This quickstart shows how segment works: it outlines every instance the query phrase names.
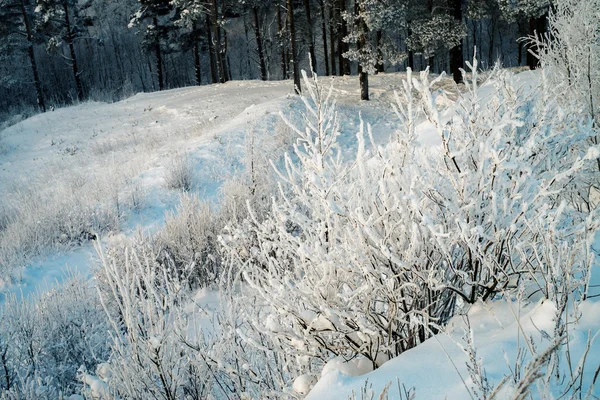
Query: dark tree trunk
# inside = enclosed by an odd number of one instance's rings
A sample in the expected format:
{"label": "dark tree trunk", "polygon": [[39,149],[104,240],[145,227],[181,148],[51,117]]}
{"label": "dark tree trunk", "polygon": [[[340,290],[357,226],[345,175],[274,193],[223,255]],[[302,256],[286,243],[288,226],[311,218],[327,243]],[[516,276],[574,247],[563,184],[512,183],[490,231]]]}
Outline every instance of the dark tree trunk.
{"label": "dark tree trunk", "polygon": [[156,38],[154,46],[155,52],[158,81],[159,91],[165,90],[164,89],[163,66],[161,48],[160,50],[159,28],[158,21],[157,17],[153,17],[153,21],[156,31]]}
{"label": "dark tree trunk", "polygon": [[[408,57],[408,67],[412,70],[414,71],[415,70],[414,63],[414,53],[412,50],[408,50],[407,59]],[[412,21],[407,21],[407,27],[408,25],[407,32],[407,38],[409,38],[412,34],[412,32],[410,28],[411,22]]]}
{"label": "dark tree trunk", "polygon": [[346,0],[338,0],[338,8],[337,15],[339,18],[338,20],[340,24],[339,27],[342,31],[338,31],[338,60],[340,72],[340,75],[350,75],[350,63],[348,59],[343,56],[343,53],[347,52],[349,49],[348,43],[344,42],[344,38],[348,35],[348,30],[346,22],[342,16],[346,10]]}
{"label": "dark tree trunk", "polygon": [[[360,17],[360,13],[362,5],[362,2],[355,0],[355,15],[356,27],[358,32],[357,49],[359,52],[363,49],[366,44],[366,39],[367,27],[364,19]],[[360,87],[361,100],[369,101],[369,91],[368,74],[363,68],[360,62],[358,64],[358,71]]]}
{"label": "dark tree trunk", "polygon": [[[543,14],[543,15],[537,18],[530,18],[529,23],[529,35],[532,36],[536,35],[541,36],[545,35],[546,29],[546,24],[547,14]],[[538,68],[539,64],[537,57],[530,51],[536,51],[531,47],[527,49],[527,64],[531,70]]]}
{"label": "dark tree trunk", "polygon": [[299,71],[298,61],[297,56],[296,41],[295,26],[293,8],[293,0],[287,0],[288,21],[289,25],[291,45],[291,51],[293,74],[294,85],[296,93],[301,94],[301,89]]}
{"label": "dark tree trunk", "polygon": [[336,56],[335,47],[336,39],[335,35],[336,31],[335,24],[336,24],[335,11],[335,5],[328,0],[324,0],[327,1],[329,16],[329,27],[330,49],[330,57],[331,75],[336,75]]}
{"label": "dark tree trunk", "polygon": [[70,22],[69,12],[68,7],[66,1],[63,5],[63,9],[65,14],[65,23],[67,32],[66,37],[71,59],[71,63],[72,69],[74,75],[77,93],[78,101],[84,101],[83,86],[81,80],[77,62],[76,55],[74,47],[74,39],[72,30]]}
{"label": "dark tree trunk", "polygon": [[378,48],[378,57],[379,59],[376,65],[376,72],[379,73],[385,72],[384,71],[383,55],[381,49],[383,35],[381,30],[376,31],[376,40]]}
{"label": "dark tree trunk", "polygon": [[28,44],[28,55],[31,65],[35,88],[36,88],[37,100],[38,105],[42,112],[46,112],[46,107],[42,91],[41,83],[38,72],[37,64],[34,51],[33,42],[33,36],[30,22],[26,7],[25,0],[21,0],[20,7],[21,5],[21,11],[26,31],[27,38]]}
{"label": "dark tree trunk", "polygon": [[322,35],[324,55],[325,69],[325,75],[328,76],[330,75],[329,68],[329,64],[327,44],[327,38],[326,17],[324,1],[320,0],[321,21],[322,23]]}
{"label": "dark tree trunk", "polygon": [[211,20],[209,14],[206,14],[206,23],[208,44],[211,72],[211,80],[213,84],[218,82],[217,62],[215,49],[214,42],[212,35],[213,30]]}
{"label": "dark tree trunk", "polygon": [[194,64],[194,68],[196,85],[201,85],[201,65],[200,60],[199,47],[198,43],[195,39],[194,41],[193,48]]}
{"label": "dark tree trunk", "polygon": [[277,6],[277,13],[278,35],[278,42],[280,53],[280,61],[282,73],[282,79],[287,79],[287,63],[285,54],[284,37],[284,33],[285,33],[281,15],[281,5],[279,0]]}
{"label": "dark tree trunk", "polygon": [[[223,38],[223,43],[221,47],[221,51],[222,63],[225,73],[225,80],[227,81],[232,80],[231,64],[229,59],[229,55],[227,51],[228,47],[228,39],[227,32],[223,30],[222,34]],[[221,15],[225,15],[225,11],[226,2],[222,0],[221,5]],[[221,33],[221,29],[219,26],[219,33]]]}
{"label": "dark tree trunk", "polygon": [[[463,57],[463,51],[462,40],[455,47],[450,50],[450,69],[452,73],[454,81],[457,83],[461,83],[463,80],[461,70],[463,67],[464,62]],[[452,14],[455,19],[457,23],[462,24],[462,0],[451,0]]]}
{"label": "dark tree trunk", "polygon": [[492,17],[488,27],[489,48],[488,57],[488,65],[491,66],[494,64],[494,58],[495,36],[496,25],[494,17],[493,19]]}
{"label": "dark tree trunk", "polygon": [[218,12],[217,7],[216,0],[211,0],[211,22],[213,30],[212,34],[213,44],[215,51],[216,64],[218,75],[218,80],[221,84],[226,82],[225,67],[223,61],[223,57],[221,47],[221,35],[219,26],[218,21]]}
{"label": "dark tree trunk", "polygon": [[309,51],[311,66],[312,71],[317,71],[317,62],[315,50],[314,30],[313,27],[311,12],[310,0],[303,0],[307,20],[307,24],[309,39]]}
{"label": "dark tree trunk", "polygon": [[252,10],[254,22],[254,27],[258,53],[260,65],[261,79],[265,82],[267,79],[267,72],[264,53],[263,49],[261,31],[260,26],[260,22],[258,14],[258,10],[257,7],[253,7]]}
{"label": "dark tree trunk", "polygon": [[[243,19],[244,25],[244,31],[246,42],[248,45],[246,47],[246,71],[245,76],[250,77],[251,75],[250,71],[252,71],[251,60],[252,59],[250,51],[250,42],[248,30],[248,25],[246,20],[246,16],[245,15]],[[242,69],[241,70],[242,60],[240,60],[240,72]]]}

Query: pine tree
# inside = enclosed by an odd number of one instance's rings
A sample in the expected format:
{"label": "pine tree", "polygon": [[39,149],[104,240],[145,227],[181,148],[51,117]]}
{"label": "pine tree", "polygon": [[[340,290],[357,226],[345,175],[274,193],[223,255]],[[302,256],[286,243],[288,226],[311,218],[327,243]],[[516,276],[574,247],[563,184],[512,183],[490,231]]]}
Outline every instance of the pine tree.
{"label": "pine tree", "polygon": [[[543,36],[547,29],[547,18],[550,5],[550,0],[497,0],[501,11],[507,20],[513,21],[522,26],[527,26],[527,33],[529,36],[538,35]],[[536,50],[531,47],[532,43],[529,43],[527,50],[527,64],[532,70],[538,67],[538,61],[534,54]]]}
{"label": "pine tree", "polygon": [[402,0],[391,2],[385,5],[376,0],[356,0],[354,4],[354,15],[346,15],[346,19],[351,27],[349,34],[345,37],[344,42],[355,44],[355,48],[350,49],[342,54],[346,59],[358,62],[358,69],[362,100],[369,100],[368,75],[377,73],[382,68],[384,61],[394,64],[404,61],[405,56],[397,47],[393,41],[383,36],[383,31],[396,32],[403,28],[397,22],[404,20],[405,9]]}
{"label": "pine tree", "polygon": [[445,53],[459,45],[466,32],[464,25],[454,16],[449,13],[449,4],[444,0],[429,0],[426,2],[419,0],[410,0],[408,6],[409,35],[406,40],[407,49],[415,54],[422,54],[428,61],[430,69],[434,70],[434,56]]}
{"label": "pine tree", "polygon": [[263,39],[262,14],[266,11],[271,4],[271,2],[267,0],[241,0],[240,3],[241,12],[245,14],[250,14],[256,43],[256,55],[257,53],[261,80],[265,81],[268,79],[268,75],[266,59],[264,48]]}
{"label": "pine tree", "polygon": [[140,6],[138,10],[132,17],[129,26],[132,27],[138,25],[145,20],[151,20],[151,23],[147,25],[144,34],[144,44],[148,50],[152,50],[155,52],[159,91],[164,89],[163,67],[161,46],[161,42],[164,38],[167,32],[167,27],[160,24],[161,18],[172,12],[173,6],[170,0],[139,0]]}
{"label": "pine tree", "polygon": [[[0,0],[0,21],[3,21],[0,25],[0,39],[2,43],[0,47],[4,46],[5,48],[13,45],[22,50],[26,47],[36,91],[38,107],[44,112],[46,111],[45,103],[38,71],[37,61],[35,56],[34,47],[34,43],[36,39],[36,33],[34,23],[35,18],[32,8],[27,0]],[[10,39],[15,38],[16,43]]]}
{"label": "pine tree", "polygon": [[201,76],[200,43],[205,41],[207,34],[206,26],[203,23],[208,11],[203,0],[173,0],[172,3],[176,10],[175,17],[175,23],[179,28],[177,41],[181,43],[183,49],[190,48],[194,59],[194,73],[196,85],[200,85],[202,80]]}
{"label": "pine tree", "polygon": [[39,30],[44,33],[47,38],[47,46],[50,51],[58,49],[64,42],[68,47],[70,57],[69,61],[75,81],[78,101],[84,101],[84,93],[83,86],[75,49],[75,42],[85,34],[87,27],[92,26],[92,19],[82,15],[83,10],[77,0],[37,0],[36,12],[40,12],[40,17],[37,21]]}

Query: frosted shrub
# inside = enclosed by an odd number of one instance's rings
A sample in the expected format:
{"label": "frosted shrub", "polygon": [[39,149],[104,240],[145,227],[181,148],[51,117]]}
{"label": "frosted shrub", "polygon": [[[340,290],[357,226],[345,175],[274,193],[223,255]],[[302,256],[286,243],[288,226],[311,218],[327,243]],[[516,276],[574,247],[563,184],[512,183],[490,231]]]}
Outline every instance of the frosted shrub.
{"label": "frosted shrub", "polygon": [[[598,29],[600,22],[600,1],[596,0],[581,1],[575,0],[558,0],[552,7],[548,17],[549,34],[545,37],[533,37],[528,39],[537,47],[537,55],[542,66],[548,69],[551,86],[557,95],[557,100],[567,107],[573,108],[573,104],[580,106],[582,111],[594,121],[594,131],[590,133],[590,141],[596,145],[600,144],[600,128],[598,121],[600,114],[600,33]],[[600,171],[600,157],[596,159],[596,170]],[[599,186],[597,177],[594,183]]]}
{"label": "frosted shrub", "polygon": [[166,214],[165,224],[155,239],[156,245],[159,249],[159,257],[163,265],[168,265],[169,260],[178,271],[182,271],[187,268],[193,270],[188,278],[192,287],[205,286],[216,281],[221,269],[221,259],[216,239],[222,225],[216,213],[210,204],[202,201],[195,195],[184,193],[181,197],[181,201],[175,212],[170,212]]}
{"label": "frosted shrub", "polygon": [[21,299],[9,294],[1,310],[0,329],[0,367],[3,371],[0,378],[0,386],[8,398],[34,399],[41,398],[57,398],[56,393],[60,392],[64,394],[77,393],[82,386],[77,376],[77,372],[80,367],[94,370],[97,364],[108,357],[108,327],[104,312],[99,305],[95,291],[89,289],[87,280],[77,277],[72,277],[55,289],[28,299]]}
{"label": "frosted shrub", "polygon": [[[270,322],[257,317],[251,322],[257,332],[268,332],[275,350],[311,360],[325,360],[333,355],[351,358],[361,354],[375,367],[435,334],[462,305],[488,299],[516,287],[524,281],[551,282],[557,271],[548,270],[553,253],[540,233],[549,231],[559,248],[572,246],[586,233],[585,214],[573,210],[572,194],[585,188],[586,182],[580,175],[598,157],[587,141],[591,125],[571,114],[562,112],[543,87],[526,95],[510,73],[495,71],[484,89],[478,88],[476,61],[465,93],[443,118],[437,110],[433,85],[425,71],[418,79],[409,74],[397,110],[403,124],[389,145],[367,151],[366,136],[370,137],[370,128],[362,125],[357,137],[359,144],[355,163],[342,163],[336,140],[340,130],[330,93],[321,89],[316,78],[306,84],[310,98],[306,99],[305,128],[294,128],[298,138],[293,157],[287,156],[280,174],[279,195],[267,216],[259,217],[251,210],[249,219],[239,226],[230,228],[222,238],[232,266],[273,313]],[[440,146],[430,150],[418,144],[415,127],[419,115],[425,116],[438,134]],[[586,269],[584,255],[574,252],[566,274],[573,277]],[[551,300],[568,288],[555,279],[557,289],[540,283],[543,294]]]}
{"label": "frosted shrub", "polygon": [[35,181],[27,183],[27,189],[16,182],[1,200],[1,207],[5,216],[3,229],[0,229],[0,274],[3,279],[18,279],[18,269],[34,259],[51,251],[66,251],[90,241],[107,232],[118,231],[121,218],[130,208],[129,202],[118,197],[121,185],[120,176],[111,175],[99,177],[94,175],[90,176],[70,170],[57,184],[50,187],[44,187]]}
{"label": "frosted shrub", "polygon": [[[214,311],[203,307],[188,287],[187,276],[177,277],[168,267],[157,268],[152,251],[141,246],[135,248],[125,245],[119,253],[124,258],[106,257],[100,250],[101,268],[99,289],[104,307],[111,322],[112,350],[105,369],[111,372],[103,378],[112,397],[134,399],[159,398],[170,399],[243,398],[281,398],[282,379],[292,360],[285,361],[268,349],[257,349],[241,341],[240,334],[246,330],[246,310],[237,306],[248,297],[222,298],[222,310]],[[100,378],[86,374],[87,381],[96,382]]]}
{"label": "frosted shrub", "polygon": [[166,167],[166,171],[165,180],[168,187],[173,189],[177,189],[185,191],[189,191],[194,185],[193,167],[191,159],[187,153],[179,153],[179,152],[172,155]]}

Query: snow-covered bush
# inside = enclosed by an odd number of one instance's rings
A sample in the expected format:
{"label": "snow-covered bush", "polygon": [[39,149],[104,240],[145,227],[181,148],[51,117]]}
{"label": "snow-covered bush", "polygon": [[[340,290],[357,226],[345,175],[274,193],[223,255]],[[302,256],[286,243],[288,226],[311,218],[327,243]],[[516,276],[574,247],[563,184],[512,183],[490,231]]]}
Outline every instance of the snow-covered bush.
{"label": "snow-covered bush", "polygon": [[[600,144],[600,128],[598,121],[600,114],[600,32],[598,28],[600,24],[600,1],[596,0],[581,1],[575,0],[559,0],[554,2],[548,17],[549,34],[544,37],[533,37],[529,39],[536,47],[536,55],[539,59],[542,66],[547,69],[550,83],[559,102],[576,112],[572,104],[579,104],[582,112],[590,117],[594,122],[594,133],[590,139],[593,144]],[[597,170],[600,170],[600,156],[597,160]],[[596,177],[595,186],[600,186]]]}
{"label": "snow-covered bush", "polygon": [[5,194],[0,201],[4,216],[3,229],[0,229],[0,275],[4,280],[19,279],[19,269],[35,258],[46,254],[51,251],[65,251],[95,239],[102,234],[112,231],[118,231],[122,216],[131,208],[130,199],[122,198],[120,193],[123,177],[131,171],[116,172],[100,176],[82,171],[70,170],[53,173],[57,183],[51,186],[38,182],[42,177],[32,178],[26,182],[14,182],[6,190]]}
{"label": "snow-covered bush", "polygon": [[[307,83],[305,127],[295,129],[299,139],[280,174],[279,197],[274,199],[269,215],[260,218],[251,212],[249,219],[239,226],[230,227],[222,237],[230,261],[241,278],[273,314],[269,321],[259,317],[251,321],[256,332],[268,332],[274,350],[310,360],[326,360],[332,356],[364,357],[375,367],[435,334],[462,305],[489,299],[526,281],[537,281],[544,295],[553,300],[568,288],[549,267],[554,254],[542,232],[551,232],[558,248],[571,247],[586,234],[585,215],[573,210],[572,194],[585,189],[587,179],[580,179],[596,157],[596,149],[587,149],[591,125],[571,113],[563,112],[544,87],[524,92],[513,74],[496,71],[485,86],[479,89],[475,62],[466,92],[443,116],[437,108],[434,93],[426,71],[414,79],[409,72],[397,110],[402,122],[397,135],[388,146],[367,148],[365,136],[370,136],[370,128],[362,125],[357,137],[359,148],[354,163],[343,162],[336,141],[340,127],[329,92],[320,87],[316,77]],[[432,151],[419,144],[415,126],[420,114],[425,116],[440,142]],[[585,272],[588,264],[583,253],[574,252],[566,274],[571,277]]]}
{"label": "snow-covered bush", "polygon": [[[204,289],[196,293],[188,288],[187,276],[179,277],[166,267],[158,268],[151,250],[138,245],[134,248],[125,245],[122,259],[105,257],[103,250],[99,252],[102,265],[99,288],[103,305],[112,325],[112,352],[103,369],[101,381],[108,385],[109,398],[116,397],[132,399],[160,398],[173,399],[237,398],[241,399],[264,398],[282,398],[281,390],[290,375],[287,370],[295,371],[293,360],[283,358],[269,349],[250,346],[241,338],[246,338],[248,312],[253,309],[238,306],[257,299],[236,294],[235,298],[225,295],[220,300],[219,309],[212,308],[203,303]],[[85,380],[98,384],[100,378],[87,373]],[[258,343],[266,341],[266,336],[250,332]]]}
{"label": "snow-covered bush", "polygon": [[57,393],[69,394],[79,392],[82,385],[78,377],[78,368],[94,370],[97,364],[108,358],[108,324],[95,291],[90,289],[87,281],[79,277],[72,277],[55,289],[28,299],[21,299],[14,295],[7,296],[1,310],[0,327],[0,367],[3,371],[0,378],[0,386],[7,398],[32,399],[58,398]]}
{"label": "snow-covered bush", "polygon": [[170,157],[166,170],[165,180],[168,187],[174,189],[178,189],[184,191],[190,191],[194,185],[194,174],[192,161],[187,153],[183,153],[177,152]]}
{"label": "snow-covered bush", "polygon": [[159,259],[163,265],[168,265],[169,261],[179,272],[187,268],[192,268],[191,275],[187,276],[192,287],[206,286],[218,280],[221,268],[221,258],[216,238],[223,227],[218,214],[209,203],[201,201],[197,195],[183,193],[180,203],[174,212],[167,212],[164,227],[159,231],[155,239]]}

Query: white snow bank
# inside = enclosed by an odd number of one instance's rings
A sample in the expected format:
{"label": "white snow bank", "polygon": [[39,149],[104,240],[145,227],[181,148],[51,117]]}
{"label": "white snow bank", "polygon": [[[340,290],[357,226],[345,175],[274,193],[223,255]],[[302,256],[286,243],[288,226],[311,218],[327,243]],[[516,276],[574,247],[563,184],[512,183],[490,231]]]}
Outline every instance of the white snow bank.
{"label": "white snow bank", "polygon": [[[376,397],[391,382],[389,398],[397,398],[398,383],[408,389],[414,387],[417,399],[462,399],[471,397],[465,386],[472,387],[472,383],[467,367],[468,358],[463,350],[466,325],[463,317],[457,316],[450,322],[446,334],[440,334],[393,359],[371,373],[353,377],[341,370],[324,374],[306,399],[311,400],[346,400],[354,394],[359,395],[364,387],[371,387]],[[468,313],[478,358],[481,358],[489,382],[495,387],[513,369],[519,353],[523,351],[527,354],[525,365],[530,358],[527,341],[531,339],[540,353],[550,345],[549,336],[554,328],[555,306],[549,301],[524,306],[518,303],[500,300],[490,304],[475,304]],[[587,301],[581,305],[581,319],[569,327],[569,347],[572,362],[576,365],[584,353],[587,340],[600,331],[600,303]],[[587,355],[587,369],[583,374],[584,388],[591,382],[596,369],[600,364],[600,342],[596,339]],[[564,372],[567,368],[564,352],[560,359]],[[600,385],[595,394],[600,394]],[[507,388],[511,385],[509,380]]]}

